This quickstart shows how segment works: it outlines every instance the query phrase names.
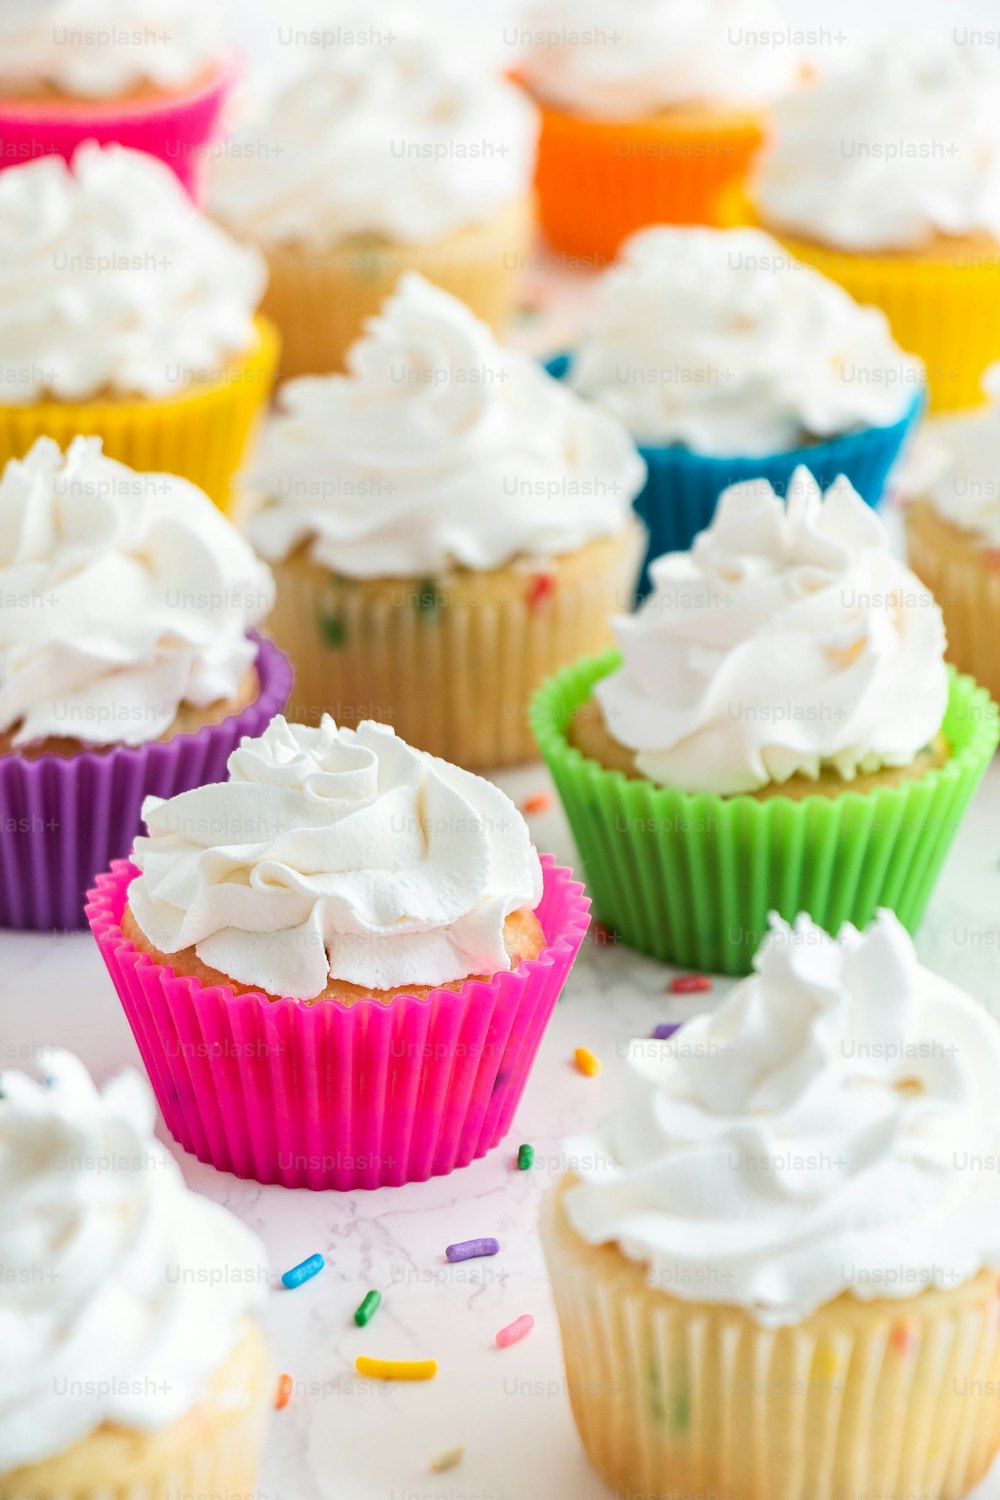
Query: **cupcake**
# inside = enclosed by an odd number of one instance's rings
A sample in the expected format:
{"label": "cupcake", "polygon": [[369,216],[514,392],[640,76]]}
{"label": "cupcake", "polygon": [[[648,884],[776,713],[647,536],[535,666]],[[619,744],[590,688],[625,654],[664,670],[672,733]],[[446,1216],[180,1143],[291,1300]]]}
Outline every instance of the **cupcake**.
{"label": "cupcake", "polygon": [[54,155],[0,173],[0,465],[12,457],[23,457],[40,434],[66,445],[77,433],[102,436],[107,454],[138,469],[170,471],[191,479],[223,507],[258,412],[266,405],[277,359],[276,337],[268,322],[253,317],[267,278],[264,263],[255,252],[234,242],[194,207],[169,170],[150,156],[119,147],[85,144],[76,152],[71,165]]}
{"label": "cupcake", "polygon": [[[764,479],[783,494],[796,467],[805,462],[824,488],[843,472],[870,505],[880,501],[888,471],[922,406],[923,372],[920,361],[901,352],[879,310],[856,305],[840,286],[790,257],[777,242],[759,231],[656,227],[632,236],[623,247],[620,262],[599,281],[593,315],[573,353],[548,366],[580,394],[606,408],[628,425],[647,463],[650,478],[635,507],[651,532],[647,563],[662,553],[686,549],[711,520],[721,490],[745,479]],[[640,592],[649,591],[648,571],[644,571]]]}
{"label": "cupcake", "polygon": [[578,400],[526,355],[497,345],[487,327],[456,299],[411,272],[350,352],[348,373],[283,384],[278,413],[264,433],[256,467],[249,475],[251,540],[275,568],[278,601],[268,629],[296,667],[295,716],[314,725],[327,710],[345,725],[379,717],[420,748],[477,769],[534,758],[527,706],[547,674],[610,641],[608,616],[629,604],[642,543],[630,507],[646,472],[623,426],[612,416]]}
{"label": "cupcake", "polygon": [[766,483],[749,482],[724,491],[713,523],[689,551],[663,556],[652,565],[653,590],[635,615],[615,621],[620,651],[582,661],[547,683],[532,706],[535,731],[562,798],[583,861],[597,916],[632,946],[666,961],[729,973],[746,973],[772,909],[789,919],[803,911],[832,933],[845,921],[865,924],[880,905],[892,908],[911,931],[918,924],[957,826],[999,738],[995,706],[972,680],[947,671],[941,612],[919,580],[889,553],[883,523],[842,478],[823,495],[804,468],[793,476],[786,507]]}
{"label": "cupcake", "polygon": [[625,6],[603,0],[540,0],[526,10],[522,77],[543,111],[537,178],[541,224],[554,248],[574,255],[611,259],[625,236],[650,223],[715,223],[719,194],[743,180],[750,160],[762,141],[770,104],[797,80],[798,61],[771,0],[630,0]]}
{"label": "cupcake", "polygon": [[197,0],[40,0],[8,0],[0,9],[0,165],[6,167],[52,153],[70,161],[81,142],[115,143],[149,153],[170,166],[192,197],[199,193],[200,166],[217,133],[234,72],[217,8]]}
{"label": "cupcake", "polygon": [[414,31],[412,17],[401,29],[373,28],[367,12],[357,45],[335,47],[309,58],[245,126],[215,170],[211,197],[215,212],[228,229],[262,249],[271,270],[264,308],[281,329],[283,377],[339,370],[366,317],[376,312],[404,271],[415,270],[465,301],[476,314],[498,328],[512,310],[522,269],[531,250],[534,213],[531,187],[537,132],[536,114],[517,87],[434,37]]}
{"label": "cupcake", "polygon": [[193,485],[172,475],[138,474],[102,455],[100,439],[76,438],[64,454],[50,438],[39,438],[25,459],[9,461],[0,480],[0,926],[42,929],[83,925],[83,897],[96,871],[128,852],[140,827],[140,809],[146,793],[168,796],[222,775],[228,756],[243,735],[256,733],[285,705],[291,677],[281,653],[251,632],[272,606],[274,580],[245,541]]}
{"label": "cupcake", "polygon": [[262,1302],[269,1276],[264,1247],[230,1212],[186,1189],[177,1165],[153,1135],[155,1114],[149,1090],[134,1071],[120,1074],[100,1093],[76,1057],[62,1051],[43,1053],[44,1082],[14,1071],[0,1073],[0,1322],[0,1494],[8,1500],[136,1500],[253,1493],[270,1394],[267,1353],[253,1316]]}
{"label": "cupcake", "polygon": [[368,721],[352,731],[327,718],[315,729],[278,718],[256,739],[245,739],[229,760],[229,780],[143,807],[149,835],[136,841],[132,863],[119,862],[98,879],[87,910],[92,928],[144,1059],[169,1128],[185,1148],[222,1170],[291,1187],[353,1189],[425,1180],[482,1156],[505,1136],[546,1024],[586,931],[588,903],[568,873],[534,852],[523,817],[493,784],[406,745],[389,727]]}
{"label": "cupcake", "polygon": [[[932,406],[938,410],[971,406],[980,399],[979,376],[997,356],[1000,328],[1000,64],[986,49],[895,36],[891,41],[828,67],[813,85],[787,97],[776,110],[774,138],[762,156],[751,185],[750,215],[782,239],[792,254],[840,282],[858,302],[876,304],[886,312],[899,344],[925,361]],[[726,214],[746,217],[737,203]]]}
{"label": "cupcake", "polygon": [[938,419],[926,428],[900,481],[901,492],[909,502],[905,513],[909,563],[940,604],[947,632],[949,658],[959,670],[975,675],[995,699],[1000,699],[1000,397],[1000,364],[989,369],[983,383],[992,400],[990,406]]}
{"label": "cupcake", "polygon": [[999,1449],[1000,1186],[996,1172],[1000,1031],[984,1007],[918,964],[911,941],[892,913],[882,912],[864,933],[846,925],[835,942],[802,916],[792,928],[775,918],[750,978],[736,987],[715,1013],[691,1020],[668,1042],[635,1042],[625,1098],[594,1135],[568,1146],[579,1166],[544,1203],[542,1238],[562,1334],[569,1393],[580,1437],[595,1468],[621,1496],[808,1497],[812,1495],[961,1498],[985,1475]]}

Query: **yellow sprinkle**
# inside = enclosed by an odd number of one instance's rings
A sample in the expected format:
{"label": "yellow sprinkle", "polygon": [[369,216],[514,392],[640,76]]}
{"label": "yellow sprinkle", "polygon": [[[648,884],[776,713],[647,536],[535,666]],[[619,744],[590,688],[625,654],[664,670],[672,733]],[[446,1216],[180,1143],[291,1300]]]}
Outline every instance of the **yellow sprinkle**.
{"label": "yellow sprinkle", "polygon": [[580,1072],[589,1077],[595,1077],[601,1070],[601,1062],[587,1047],[578,1047],[574,1054],[575,1063]]}
{"label": "yellow sprinkle", "polygon": [[431,1472],[444,1472],[457,1466],[461,1461],[464,1455],[464,1446],[456,1445],[442,1453],[432,1460],[430,1467]]}
{"label": "yellow sprinkle", "polygon": [[356,1369],[359,1374],[382,1380],[429,1380],[437,1374],[437,1362],[433,1360],[411,1361],[375,1359],[359,1355],[356,1360]]}

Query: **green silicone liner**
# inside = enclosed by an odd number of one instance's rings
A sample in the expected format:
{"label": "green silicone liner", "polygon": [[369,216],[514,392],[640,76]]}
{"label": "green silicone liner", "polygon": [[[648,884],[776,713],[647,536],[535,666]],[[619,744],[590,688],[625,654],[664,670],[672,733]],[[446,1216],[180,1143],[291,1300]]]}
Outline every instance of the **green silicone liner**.
{"label": "green silicone liner", "polygon": [[950,671],[949,701],[942,729],[953,750],[948,763],[907,784],[862,794],[848,791],[836,799],[815,795],[798,802],[781,796],[762,802],[751,797],[690,794],[627,777],[585,757],[567,742],[566,729],[574,711],[589,697],[594,683],[621,664],[613,650],[563,670],[540,689],[531,706],[531,725],[562,800],[582,861],[596,916],[627,944],[664,962],[734,975],[748,973],[772,909],[789,921],[803,911],[832,934],[845,922],[865,926],[880,906],[892,909],[911,933],[919,925],[948,848],[1000,738],[996,705],[972,679]]}

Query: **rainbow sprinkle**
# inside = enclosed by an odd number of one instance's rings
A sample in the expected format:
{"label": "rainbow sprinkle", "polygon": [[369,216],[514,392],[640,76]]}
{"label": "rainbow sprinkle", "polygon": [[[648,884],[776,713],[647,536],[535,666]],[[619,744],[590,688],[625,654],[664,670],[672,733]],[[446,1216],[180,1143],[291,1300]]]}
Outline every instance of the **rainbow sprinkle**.
{"label": "rainbow sprinkle", "polygon": [[533,1329],[535,1321],[532,1314],[525,1313],[496,1333],[495,1341],[499,1348],[506,1348],[522,1340]]}
{"label": "rainbow sprinkle", "polygon": [[286,1288],[294,1289],[316,1276],[325,1267],[325,1261],[323,1255],[316,1252],[289,1270],[282,1274],[281,1279]]}
{"label": "rainbow sprinkle", "polygon": [[412,1361],[375,1359],[364,1356],[358,1356],[355,1363],[357,1373],[372,1378],[384,1380],[420,1381],[434,1378],[438,1368],[437,1362],[433,1360]]}
{"label": "rainbow sprinkle", "polygon": [[281,1410],[288,1406],[293,1392],[293,1377],[287,1373],[282,1373],[278,1380],[274,1404],[275,1410]]}
{"label": "rainbow sprinkle", "polygon": [[709,976],[698,973],[677,976],[671,980],[667,990],[672,994],[688,994],[703,993],[713,990],[713,981]]}
{"label": "rainbow sprinkle", "polygon": [[354,1314],[354,1321],[358,1327],[365,1327],[371,1319],[381,1303],[382,1297],[380,1291],[372,1289],[368,1292]]}
{"label": "rainbow sprinkle", "polygon": [[528,1170],[533,1166],[534,1160],[534,1149],[529,1143],[524,1143],[519,1148],[517,1158],[517,1165],[518,1169],[523,1171]]}
{"label": "rainbow sprinkle", "polygon": [[459,1262],[469,1259],[496,1255],[501,1247],[497,1238],[485,1237],[451,1244],[446,1247],[445,1254],[449,1262]]}
{"label": "rainbow sprinkle", "polygon": [[443,1472],[455,1468],[461,1461],[464,1455],[464,1446],[456,1445],[442,1453],[432,1460],[430,1467],[431,1472]]}
{"label": "rainbow sprinkle", "polygon": [[589,1077],[597,1076],[601,1070],[601,1063],[594,1053],[585,1047],[579,1047],[575,1050],[574,1057],[575,1063],[580,1072]]}

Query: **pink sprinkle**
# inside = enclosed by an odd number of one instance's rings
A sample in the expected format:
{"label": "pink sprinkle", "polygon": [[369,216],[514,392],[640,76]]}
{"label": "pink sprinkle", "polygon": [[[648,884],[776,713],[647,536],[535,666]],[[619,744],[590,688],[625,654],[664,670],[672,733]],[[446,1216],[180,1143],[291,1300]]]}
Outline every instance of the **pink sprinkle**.
{"label": "pink sprinkle", "polygon": [[680,975],[671,980],[668,989],[671,994],[691,994],[707,992],[711,990],[713,986],[712,980],[709,976],[697,973],[685,975]]}
{"label": "pink sprinkle", "polygon": [[524,1338],[534,1326],[535,1321],[532,1314],[526,1313],[496,1333],[495,1339],[497,1346],[501,1348],[509,1347]]}

